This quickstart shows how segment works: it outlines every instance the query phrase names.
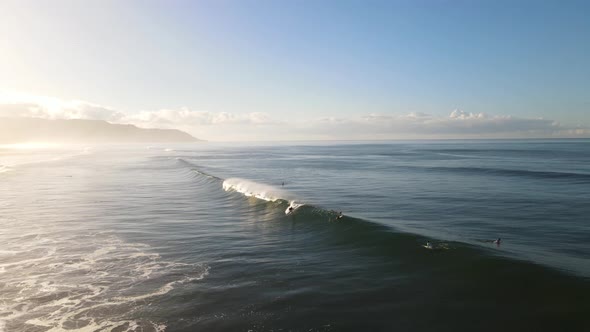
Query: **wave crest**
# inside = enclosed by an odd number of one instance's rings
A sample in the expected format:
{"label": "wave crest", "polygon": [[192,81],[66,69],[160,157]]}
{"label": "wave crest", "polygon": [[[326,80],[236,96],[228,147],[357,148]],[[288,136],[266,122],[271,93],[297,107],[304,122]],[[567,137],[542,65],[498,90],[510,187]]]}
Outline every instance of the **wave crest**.
{"label": "wave crest", "polygon": [[226,191],[234,191],[242,194],[248,197],[252,197],[271,202],[275,202],[281,200],[286,202],[293,201],[287,197],[290,196],[286,191],[269,185],[263,184],[248,180],[239,178],[231,178],[223,181],[222,187]]}

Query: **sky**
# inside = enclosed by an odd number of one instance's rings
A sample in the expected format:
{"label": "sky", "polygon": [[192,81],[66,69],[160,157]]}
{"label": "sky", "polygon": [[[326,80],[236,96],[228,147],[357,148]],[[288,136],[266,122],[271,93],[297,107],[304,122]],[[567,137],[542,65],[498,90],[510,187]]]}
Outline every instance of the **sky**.
{"label": "sky", "polygon": [[590,1],[420,1],[295,1],[285,0],[145,1],[55,1],[0,0],[0,116],[101,119],[116,123],[130,123],[144,127],[177,128],[203,139],[224,141],[243,140],[266,140],[567,137],[590,137]]}

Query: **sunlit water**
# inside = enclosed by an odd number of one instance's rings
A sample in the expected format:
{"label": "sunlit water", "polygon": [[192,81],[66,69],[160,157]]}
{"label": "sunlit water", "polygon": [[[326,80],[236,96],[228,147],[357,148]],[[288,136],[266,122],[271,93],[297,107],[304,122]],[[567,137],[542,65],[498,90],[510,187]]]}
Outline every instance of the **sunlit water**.
{"label": "sunlit water", "polygon": [[[448,331],[463,330],[584,330],[590,326],[590,219],[590,145],[588,141],[465,141],[344,144],[223,145],[219,144],[144,146],[1,147],[0,157],[0,331],[155,331],[266,330],[325,331],[356,330]],[[291,215],[284,214],[292,202],[300,204]],[[490,241],[499,237],[503,239],[499,247]],[[433,250],[422,245],[432,242]]]}

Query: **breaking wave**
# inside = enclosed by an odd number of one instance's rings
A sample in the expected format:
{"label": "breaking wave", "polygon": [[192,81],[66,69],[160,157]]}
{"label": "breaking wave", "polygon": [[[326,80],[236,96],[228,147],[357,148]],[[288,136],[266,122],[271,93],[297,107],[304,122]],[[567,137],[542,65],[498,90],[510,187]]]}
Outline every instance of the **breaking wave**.
{"label": "breaking wave", "polygon": [[281,189],[268,185],[259,183],[249,180],[238,178],[231,178],[224,181],[223,182],[222,186],[225,191],[234,191],[242,194],[247,197],[254,197],[269,202],[277,202],[284,203],[289,205],[285,211],[285,214],[290,214],[305,204],[296,201],[291,194]]}
{"label": "breaking wave", "polygon": [[272,202],[279,200],[290,201],[287,197],[288,193],[282,190],[269,185],[262,184],[252,181],[244,179],[238,178],[231,178],[224,181],[222,185],[223,189],[227,191],[235,191],[243,194],[248,197],[253,197],[267,201]]}

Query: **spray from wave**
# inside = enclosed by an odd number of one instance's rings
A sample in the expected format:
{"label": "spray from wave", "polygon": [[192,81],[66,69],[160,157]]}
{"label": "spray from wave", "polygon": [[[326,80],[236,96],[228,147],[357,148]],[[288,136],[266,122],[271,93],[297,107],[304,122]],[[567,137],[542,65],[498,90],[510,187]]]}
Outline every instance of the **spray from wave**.
{"label": "spray from wave", "polygon": [[248,197],[256,197],[256,198],[271,202],[274,202],[278,200],[286,200],[287,193],[279,189],[272,186],[258,183],[249,180],[238,178],[231,178],[224,181],[222,185],[224,190],[229,191],[233,191],[241,193]]}
{"label": "spray from wave", "polygon": [[304,205],[304,204],[296,202],[290,193],[281,189],[268,185],[259,183],[249,180],[238,178],[229,178],[231,179],[224,180],[222,186],[225,191],[232,191],[240,193],[247,197],[255,197],[255,198],[270,202],[283,202],[289,204],[289,206],[285,212],[287,215],[293,212],[298,208]]}

